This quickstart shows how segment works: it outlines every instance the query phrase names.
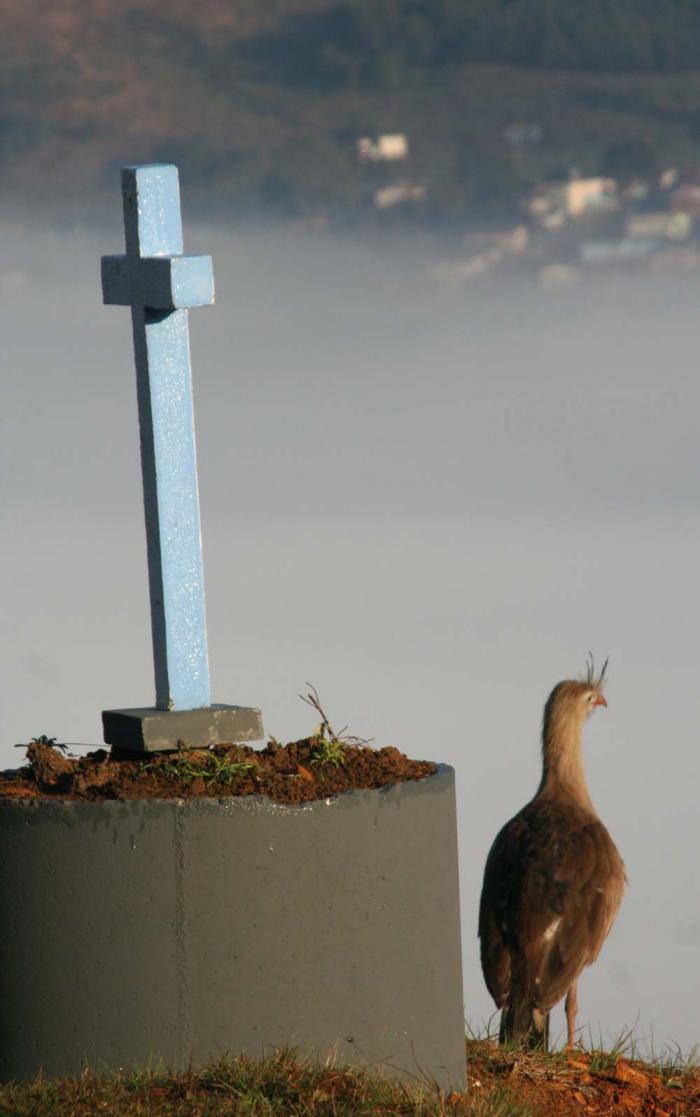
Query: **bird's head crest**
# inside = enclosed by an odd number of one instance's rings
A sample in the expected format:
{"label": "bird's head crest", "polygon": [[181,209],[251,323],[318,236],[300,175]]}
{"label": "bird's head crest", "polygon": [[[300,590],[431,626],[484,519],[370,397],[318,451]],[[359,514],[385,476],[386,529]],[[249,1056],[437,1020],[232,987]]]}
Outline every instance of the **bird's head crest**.
{"label": "bird's head crest", "polygon": [[596,673],[593,654],[589,651],[586,663],[587,671],[583,680],[588,686],[597,690],[601,690],[603,686],[605,675],[609,660],[609,657],[606,657],[602,668],[598,676]]}

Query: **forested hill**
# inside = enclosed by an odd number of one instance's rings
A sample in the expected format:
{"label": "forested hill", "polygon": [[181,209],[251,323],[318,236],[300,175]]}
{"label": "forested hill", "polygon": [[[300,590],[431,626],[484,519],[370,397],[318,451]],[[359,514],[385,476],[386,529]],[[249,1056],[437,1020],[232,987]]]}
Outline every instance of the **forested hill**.
{"label": "forested hill", "polygon": [[[540,175],[564,173],[573,163],[585,172],[598,170],[610,148],[621,142],[644,143],[653,161],[683,163],[700,158],[700,4],[693,0],[357,0],[142,0],[0,0],[0,189],[25,195],[95,193],[113,184],[116,167],[123,162],[166,159],[178,162],[189,185],[233,207],[306,214],[354,211],[366,204],[382,173],[357,165],[356,137],[400,130],[409,136],[410,156],[401,173],[427,187],[426,215],[438,216],[505,207]],[[514,151],[503,137],[512,124],[537,124],[542,141],[527,151]]]}
{"label": "forested hill", "polygon": [[417,69],[439,70],[444,67],[478,62],[530,67],[600,71],[619,70],[655,72],[700,68],[700,4],[695,0],[459,0],[338,0],[307,11],[295,11],[277,29],[252,35],[251,53],[268,62],[270,71],[309,83],[393,85],[402,74]]}

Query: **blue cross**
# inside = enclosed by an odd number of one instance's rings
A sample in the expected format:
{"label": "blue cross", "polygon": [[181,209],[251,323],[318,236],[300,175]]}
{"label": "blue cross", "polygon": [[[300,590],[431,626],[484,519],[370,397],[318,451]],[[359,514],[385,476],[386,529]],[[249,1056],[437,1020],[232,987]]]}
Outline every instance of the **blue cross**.
{"label": "blue cross", "polygon": [[200,520],[196,465],[188,318],[188,308],[212,304],[215,299],[211,256],[184,256],[177,167],[168,165],[124,167],[122,174],[126,255],[102,257],[102,282],[104,303],[131,306],[136,368],[157,710],[186,710],[210,706],[210,694]]}

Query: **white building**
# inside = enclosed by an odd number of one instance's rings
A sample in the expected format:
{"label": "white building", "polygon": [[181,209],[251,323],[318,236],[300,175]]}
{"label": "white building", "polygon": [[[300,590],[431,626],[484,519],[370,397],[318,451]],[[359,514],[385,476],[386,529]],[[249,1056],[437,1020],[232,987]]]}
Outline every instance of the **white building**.
{"label": "white building", "polygon": [[418,203],[424,201],[426,197],[426,188],[422,185],[407,183],[398,183],[378,189],[374,194],[373,201],[376,210],[386,210],[398,205],[408,203]]}
{"label": "white building", "polygon": [[539,218],[547,225],[552,224],[551,218],[556,217],[560,219],[559,223],[565,218],[576,218],[598,212],[609,212],[619,208],[619,200],[616,183],[613,179],[599,177],[585,178],[573,177],[568,181],[542,185],[529,200],[527,207],[531,214]]}
{"label": "white building", "polygon": [[682,211],[676,212],[659,211],[661,212],[644,212],[631,214],[626,220],[625,229],[627,237],[633,238],[681,241],[688,239],[692,231],[692,219],[690,215]]}
{"label": "white building", "polygon": [[367,137],[363,137],[357,140],[356,147],[359,161],[364,163],[371,162],[391,162],[406,159],[408,155],[408,143],[406,135],[401,133],[381,134],[374,139]]}

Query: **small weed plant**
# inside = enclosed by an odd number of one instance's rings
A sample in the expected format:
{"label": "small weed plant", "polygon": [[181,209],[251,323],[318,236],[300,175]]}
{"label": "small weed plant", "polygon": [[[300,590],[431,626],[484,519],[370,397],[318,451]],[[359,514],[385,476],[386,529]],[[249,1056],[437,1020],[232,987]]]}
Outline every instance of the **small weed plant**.
{"label": "small weed plant", "polygon": [[[57,748],[65,753],[67,750],[67,745],[58,742],[57,737],[50,737],[46,734],[42,734],[31,738],[30,744],[39,744],[48,746],[52,748]],[[26,748],[29,746],[22,744],[18,744],[14,747],[21,748]]]}
{"label": "small weed plant", "polygon": [[312,749],[312,763],[316,765],[331,765],[338,767],[345,765],[347,761],[344,746],[337,738],[327,738],[324,731],[325,727],[321,725],[315,734],[315,743]]}
{"label": "small weed plant", "polygon": [[[207,786],[218,783],[231,783],[257,766],[254,761],[233,758],[230,753],[221,755],[212,751],[204,757],[200,751],[195,758],[180,757],[169,760],[160,766],[160,770],[169,777],[177,779],[186,785],[201,779]],[[156,767],[152,761],[141,766],[144,771]]]}
{"label": "small weed plant", "polygon": [[307,682],[310,691],[305,695],[298,695],[302,700],[313,707],[321,717],[321,721],[312,736],[315,742],[312,751],[312,763],[318,765],[332,765],[336,767],[344,766],[347,762],[346,750],[347,746],[356,746],[365,747],[371,744],[370,740],[353,736],[347,735],[345,726],[338,734],[333,728],[321,704],[316,688]]}

